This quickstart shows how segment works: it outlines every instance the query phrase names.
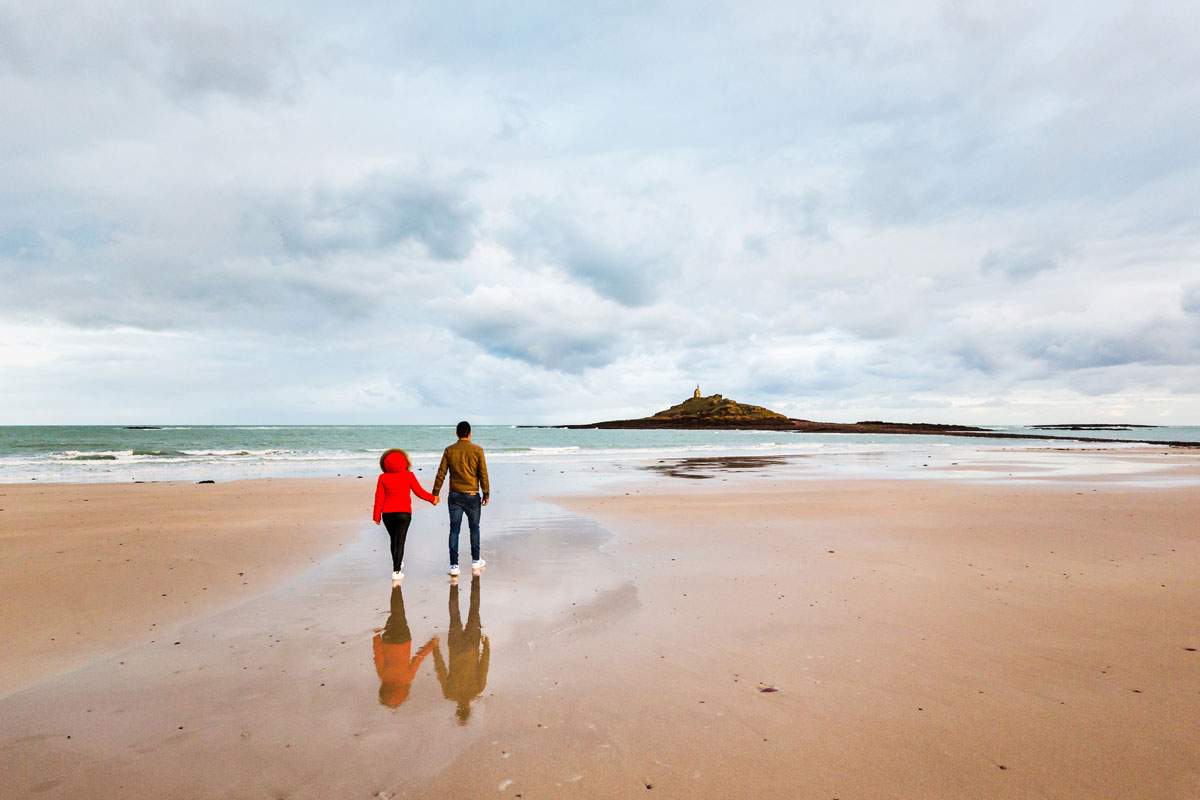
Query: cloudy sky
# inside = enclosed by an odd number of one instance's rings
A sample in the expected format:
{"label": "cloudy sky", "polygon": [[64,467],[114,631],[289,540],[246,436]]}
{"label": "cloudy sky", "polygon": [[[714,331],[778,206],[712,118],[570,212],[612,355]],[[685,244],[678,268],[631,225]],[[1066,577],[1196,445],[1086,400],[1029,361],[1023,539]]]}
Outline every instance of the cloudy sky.
{"label": "cloudy sky", "polygon": [[1008,423],[1094,421],[1200,424],[1200,12],[1196,2],[613,2],[79,2],[0,0],[0,423],[213,422],[335,423],[570,422],[647,414],[701,389],[813,419]]}

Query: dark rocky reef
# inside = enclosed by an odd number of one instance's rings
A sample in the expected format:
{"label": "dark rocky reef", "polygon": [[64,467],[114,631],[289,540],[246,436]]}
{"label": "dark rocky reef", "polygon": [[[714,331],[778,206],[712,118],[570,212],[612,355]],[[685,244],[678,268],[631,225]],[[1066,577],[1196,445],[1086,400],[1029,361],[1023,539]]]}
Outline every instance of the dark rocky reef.
{"label": "dark rocky reef", "polygon": [[821,433],[877,433],[941,434],[951,432],[971,432],[986,433],[987,429],[937,424],[890,423],[879,421],[868,421],[853,423],[825,423],[791,418],[763,407],[739,403],[718,394],[707,397],[693,397],[677,405],[646,418],[557,426],[572,429],[729,429],[793,431]]}
{"label": "dark rocky reef", "polygon": [[1039,430],[1062,431],[1114,431],[1140,429],[1152,429],[1159,426],[1146,425],[1124,424],[1060,424],[1058,425],[1034,425],[1029,427]]}
{"label": "dark rocky reef", "polygon": [[[763,407],[739,403],[718,394],[706,397],[693,397],[677,405],[644,418],[606,421],[584,424],[545,426],[569,429],[724,429],[782,431],[813,433],[936,435],[984,438],[1052,440],[1131,444],[1138,443],[1195,448],[1200,447],[1200,443],[1193,442],[1114,439],[1078,436],[1004,432],[975,427],[929,423],[897,423],[874,420],[851,423],[830,423],[791,418]],[[1154,426],[1034,426],[1040,429],[1060,431],[1117,429]]]}

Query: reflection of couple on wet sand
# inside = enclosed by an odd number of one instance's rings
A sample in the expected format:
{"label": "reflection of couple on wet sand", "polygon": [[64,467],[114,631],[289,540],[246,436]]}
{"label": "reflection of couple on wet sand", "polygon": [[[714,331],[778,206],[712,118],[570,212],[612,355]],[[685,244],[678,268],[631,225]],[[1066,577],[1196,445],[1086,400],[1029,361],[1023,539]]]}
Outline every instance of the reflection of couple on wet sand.
{"label": "reflection of couple on wet sand", "polygon": [[490,646],[487,637],[482,635],[480,617],[480,578],[472,576],[469,609],[465,628],[462,622],[459,604],[459,587],[457,581],[451,583],[449,597],[450,629],[448,635],[448,660],[443,658],[438,637],[431,637],[415,656],[411,655],[412,638],[406,619],[401,586],[397,584],[392,587],[390,615],[384,628],[375,635],[373,643],[375,666],[381,683],[379,693],[380,704],[396,708],[407,699],[411,685],[425,656],[433,652],[436,673],[445,698],[456,702],[458,723],[465,724],[470,714],[470,703],[485,690],[490,658]]}
{"label": "reflection of couple on wet sand", "polygon": [[415,678],[421,662],[437,645],[438,637],[431,637],[415,656],[411,657],[412,636],[407,623],[401,586],[397,584],[392,587],[389,616],[384,628],[373,638],[374,661],[380,681],[379,698],[381,704],[391,707],[398,707],[407,699],[412,682]]}

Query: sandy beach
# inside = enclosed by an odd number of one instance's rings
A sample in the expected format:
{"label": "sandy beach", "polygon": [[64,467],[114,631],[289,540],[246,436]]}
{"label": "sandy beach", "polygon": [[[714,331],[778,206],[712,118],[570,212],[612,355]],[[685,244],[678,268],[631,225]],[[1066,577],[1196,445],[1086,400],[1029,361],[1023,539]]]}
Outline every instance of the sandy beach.
{"label": "sandy beach", "polygon": [[[554,495],[546,500],[501,495],[485,520],[485,574],[451,587],[444,574],[444,521],[439,509],[414,520],[407,579],[398,595],[389,586],[380,533],[365,519],[371,486],[364,480],[246,481],[214,485],[4,486],[0,564],[6,590],[2,673],[0,772],[6,796],[307,797],[630,797],[1193,797],[1200,793],[1200,631],[1197,627],[1200,493],[1193,460],[1170,463],[1179,483],[1110,479],[1032,480],[1016,454],[981,480],[931,476],[899,480],[802,478],[771,464],[649,471],[614,485],[566,490],[525,477],[524,491]],[[382,660],[390,652],[419,660],[401,675]]]}
{"label": "sandy beach", "polygon": [[0,661],[0,697],[26,685],[81,665],[107,651],[154,638],[155,632],[233,605],[273,587],[349,542],[362,523],[350,511],[369,504],[374,482],[353,478],[314,480],[264,480],[209,484],[182,483],[108,484],[0,484],[0,578],[5,588],[3,637],[8,644]]}

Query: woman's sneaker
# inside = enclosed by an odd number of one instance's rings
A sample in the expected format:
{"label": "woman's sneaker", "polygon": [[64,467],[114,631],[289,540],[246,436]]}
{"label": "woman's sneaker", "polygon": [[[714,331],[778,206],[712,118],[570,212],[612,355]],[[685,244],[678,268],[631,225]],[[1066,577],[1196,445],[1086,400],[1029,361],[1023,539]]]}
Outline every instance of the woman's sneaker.
{"label": "woman's sneaker", "polygon": [[460,573],[460,569],[458,565],[451,565],[449,571],[449,575],[453,577],[457,577]]}
{"label": "woman's sneaker", "polygon": [[393,571],[393,581],[398,582],[402,581],[404,577],[403,571]]}
{"label": "woman's sneaker", "polygon": [[486,560],[482,559],[472,561],[472,571],[477,571],[481,569],[486,565]]}

